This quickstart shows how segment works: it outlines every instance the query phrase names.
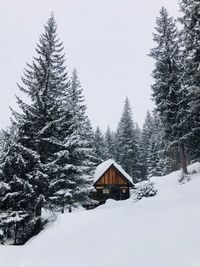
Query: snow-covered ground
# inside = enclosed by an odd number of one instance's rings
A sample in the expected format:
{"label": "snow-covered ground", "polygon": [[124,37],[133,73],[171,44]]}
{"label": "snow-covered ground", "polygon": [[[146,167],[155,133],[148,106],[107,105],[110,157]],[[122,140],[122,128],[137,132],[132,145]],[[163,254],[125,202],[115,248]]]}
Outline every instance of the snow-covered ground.
{"label": "snow-covered ground", "polygon": [[8,246],[0,246],[0,266],[3,267],[134,267],[200,267],[200,164],[197,163],[190,166],[190,173],[195,169],[197,173],[191,175],[191,181],[181,185],[178,182],[180,172],[175,172],[167,176],[152,178],[159,193],[154,198],[143,199],[133,204],[133,199],[117,202],[111,200],[106,204],[94,210],[69,213],[59,216],[57,221],[48,225],[45,230],[37,236],[33,238],[25,245],[20,247]]}

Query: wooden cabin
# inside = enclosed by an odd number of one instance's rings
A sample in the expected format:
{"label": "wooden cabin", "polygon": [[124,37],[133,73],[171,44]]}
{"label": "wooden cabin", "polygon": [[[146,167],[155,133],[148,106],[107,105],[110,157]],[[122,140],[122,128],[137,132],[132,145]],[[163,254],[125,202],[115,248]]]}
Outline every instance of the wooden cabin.
{"label": "wooden cabin", "polygon": [[96,191],[93,198],[101,203],[105,203],[106,200],[110,198],[112,199],[119,200],[124,200],[129,198],[130,196],[130,187],[134,187],[133,186],[132,178],[123,170],[121,166],[117,164],[114,160],[106,160],[108,161],[104,162],[98,166],[96,171],[94,175],[94,186],[96,190]]}

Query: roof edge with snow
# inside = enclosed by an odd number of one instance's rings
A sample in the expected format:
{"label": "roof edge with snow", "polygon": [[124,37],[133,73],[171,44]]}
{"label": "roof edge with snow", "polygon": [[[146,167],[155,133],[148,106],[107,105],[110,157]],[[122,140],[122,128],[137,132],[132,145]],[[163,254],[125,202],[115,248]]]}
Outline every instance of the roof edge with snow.
{"label": "roof edge with snow", "polygon": [[112,165],[132,184],[133,184],[133,181],[131,176],[117,163],[112,159],[110,159],[100,164],[97,168],[94,174],[94,184],[99,180]]}

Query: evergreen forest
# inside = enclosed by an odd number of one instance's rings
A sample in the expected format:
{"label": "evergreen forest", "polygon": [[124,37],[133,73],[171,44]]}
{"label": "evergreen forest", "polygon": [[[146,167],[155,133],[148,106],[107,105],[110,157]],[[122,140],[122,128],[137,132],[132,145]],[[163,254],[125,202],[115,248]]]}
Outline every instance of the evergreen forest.
{"label": "evergreen forest", "polygon": [[177,18],[171,17],[166,8],[162,7],[155,23],[155,29],[153,35],[154,47],[150,49],[149,55],[154,61],[152,92],[155,109],[147,112],[142,130],[134,119],[134,107],[132,107],[128,97],[124,98],[124,107],[116,129],[107,128],[106,132],[98,127],[94,129],[88,116],[86,103],[78,72],[75,68],[72,73],[68,73],[63,45],[58,36],[56,19],[53,14],[49,17],[35,49],[36,53],[31,63],[27,63],[18,86],[19,91],[24,94],[23,100],[16,95],[16,99],[20,112],[11,108],[12,115],[9,127],[0,131],[0,240],[3,244],[8,241],[13,244],[24,244],[31,236],[38,234],[47,222],[43,215],[44,210],[54,212],[64,212],[72,208],[81,206],[92,201],[89,196],[93,190],[93,174],[96,167],[108,159],[114,159],[132,178],[134,183],[147,180],[153,176],[163,176],[181,168],[183,173],[181,179],[188,175],[187,165],[200,160],[200,26],[199,22],[200,2],[196,1],[180,0],[181,17]]}

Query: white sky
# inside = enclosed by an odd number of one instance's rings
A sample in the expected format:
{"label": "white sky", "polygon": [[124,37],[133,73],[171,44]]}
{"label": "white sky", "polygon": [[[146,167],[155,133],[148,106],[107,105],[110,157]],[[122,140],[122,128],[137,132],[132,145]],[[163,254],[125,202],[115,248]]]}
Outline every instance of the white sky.
{"label": "white sky", "polygon": [[155,20],[161,6],[167,7],[171,15],[177,16],[178,10],[178,0],[54,0],[0,0],[0,71],[0,128],[8,127],[10,114],[9,106],[16,107],[14,94],[20,95],[16,83],[20,81],[26,62],[31,62],[39,36],[43,31],[43,26],[52,11],[54,11],[58,26],[58,34],[65,47],[67,69],[70,73],[74,66],[77,68],[86,99],[89,116],[94,126],[98,125],[104,129],[109,125],[115,129],[121,115],[125,97],[129,97],[133,108],[134,120],[142,126],[147,110],[152,108],[150,83],[152,83],[151,74],[153,67],[153,60],[146,55],[154,45],[152,39],[152,32],[154,32]]}

